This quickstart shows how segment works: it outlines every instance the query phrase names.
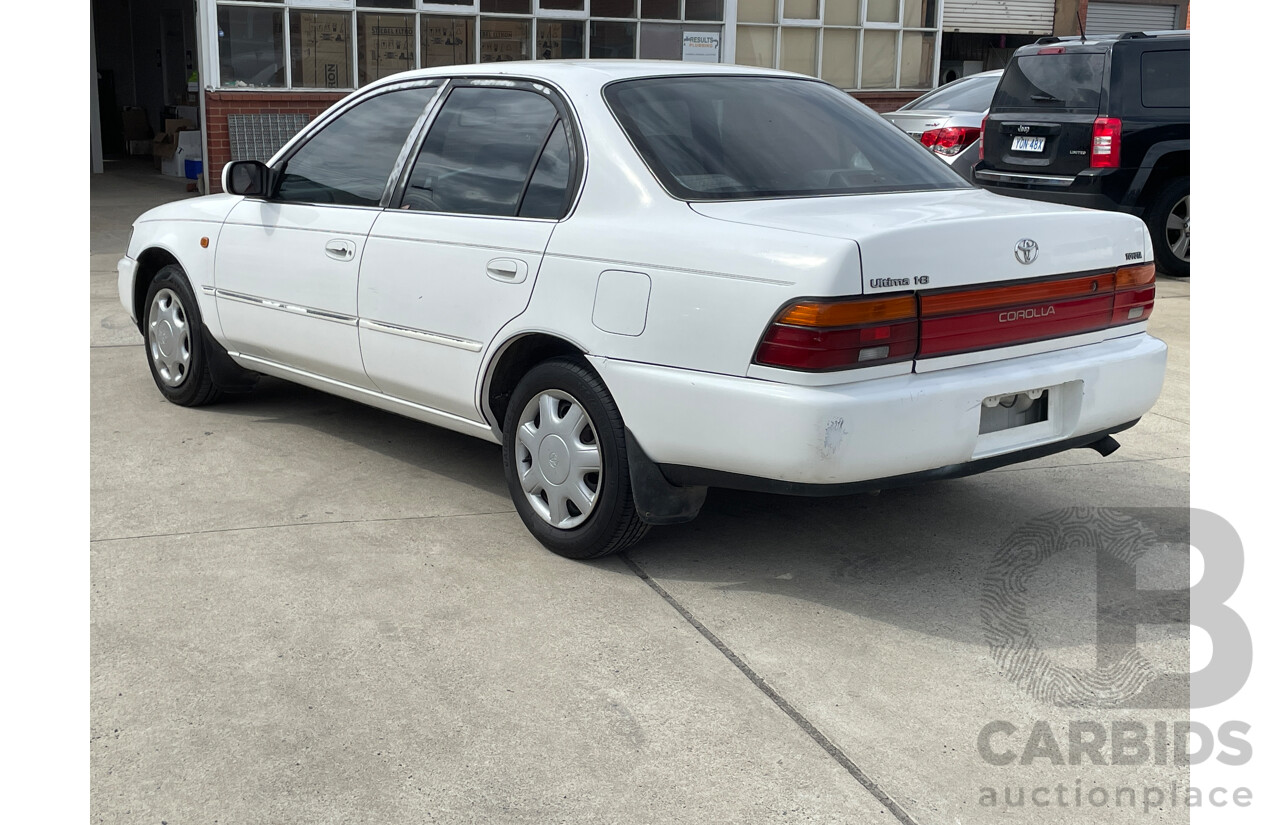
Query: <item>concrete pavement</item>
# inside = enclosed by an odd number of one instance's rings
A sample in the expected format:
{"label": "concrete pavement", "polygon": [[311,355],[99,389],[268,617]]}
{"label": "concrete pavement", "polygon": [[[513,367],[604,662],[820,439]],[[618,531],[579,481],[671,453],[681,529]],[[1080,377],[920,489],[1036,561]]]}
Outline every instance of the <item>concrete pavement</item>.
{"label": "concrete pavement", "polygon": [[[1080,822],[1102,814],[1090,806],[983,806],[982,788],[1094,787],[1187,785],[1185,767],[1070,764],[991,765],[975,746],[984,724],[1001,719],[1023,732],[996,742],[1019,751],[1038,720],[1066,742],[1071,721],[1185,720],[1185,710],[1099,711],[1045,705],[1007,677],[990,653],[981,616],[984,579],[1001,542],[1029,518],[1064,507],[1187,507],[1189,477],[1189,283],[1161,279],[1152,330],[1172,347],[1166,389],[1159,404],[1107,459],[1081,450],[963,480],[842,499],[795,499],[713,490],[697,522],[655,531],[628,555],[583,565],[552,556],[528,535],[507,499],[498,447],[271,379],[250,396],[194,411],[164,403],[148,375],[140,338],[116,300],[114,267],[134,217],[150,205],[186,195],[182,184],[139,168],[118,166],[93,179],[91,235],[91,804],[94,823],[577,822]],[[1032,620],[1042,648],[1066,665],[1089,669],[1095,660],[1090,559],[1062,554],[1037,571]],[[1159,668],[1187,669],[1187,626],[1140,628],[1140,651]],[[1151,553],[1139,570],[1143,588],[1186,585],[1187,559]],[[1107,805],[1108,819],[1185,823],[1185,806],[1144,811]]]}

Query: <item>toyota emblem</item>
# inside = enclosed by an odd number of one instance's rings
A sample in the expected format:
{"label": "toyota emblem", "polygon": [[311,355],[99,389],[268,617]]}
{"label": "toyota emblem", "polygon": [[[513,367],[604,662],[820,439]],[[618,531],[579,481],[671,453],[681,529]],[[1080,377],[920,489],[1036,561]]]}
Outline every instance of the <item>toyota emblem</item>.
{"label": "toyota emblem", "polygon": [[1038,253],[1038,245],[1035,241],[1028,238],[1023,238],[1015,245],[1015,259],[1020,263],[1026,265],[1030,264],[1036,260]]}

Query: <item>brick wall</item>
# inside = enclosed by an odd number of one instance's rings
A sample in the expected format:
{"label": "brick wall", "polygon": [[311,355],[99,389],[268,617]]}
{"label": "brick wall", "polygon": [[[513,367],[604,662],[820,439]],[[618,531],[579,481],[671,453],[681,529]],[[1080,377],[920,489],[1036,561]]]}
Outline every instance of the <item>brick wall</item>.
{"label": "brick wall", "polygon": [[919,91],[867,92],[851,92],[852,96],[878,113],[892,112],[897,110],[907,103],[926,93],[924,89]]}
{"label": "brick wall", "polygon": [[221,192],[221,170],[231,159],[227,116],[234,114],[281,114],[304,113],[313,118],[347,95],[345,93],[313,92],[206,91],[206,128],[208,132],[208,157],[205,165],[210,192]]}

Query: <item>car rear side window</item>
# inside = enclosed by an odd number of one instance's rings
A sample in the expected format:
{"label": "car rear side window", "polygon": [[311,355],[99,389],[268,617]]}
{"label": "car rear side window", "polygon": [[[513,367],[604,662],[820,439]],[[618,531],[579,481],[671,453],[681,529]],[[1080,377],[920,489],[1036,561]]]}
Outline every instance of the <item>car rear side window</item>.
{"label": "car rear side window", "polygon": [[1069,53],[1037,54],[1020,56],[1006,69],[991,105],[992,111],[1021,110],[1096,113],[1099,108],[1105,65],[1105,55],[1101,53]]}
{"label": "car rear side window", "polygon": [[1141,55],[1141,88],[1142,106],[1149,108],[1189,108],[1189,50],[1147,51]]}
{"label": "car rear side window", "polygon": [[486,87],[461,87],[452,91],[431,127],[410,176],[403,203],[404,209],[495,216],[516,216],[527,184],[559,118],[555,106],[546,97],[528,90]]}
{"label": "car rear side window", "polygon": [[995,89],[1000,79],[999,74],[990,76],[962,79],[923,96],[902,107],[903,111],[916,110],[970,112],[982,112],[990,107]]}
{"label": "car rear side window", "polygon": [[426,87],[417,87],[384,93],[359,103],[336,118],[288,158],[276,199],[291,202],[376,206],[380,203],[392,169],[412,129],[437,91],[434,85]]}
{"label": "car rear side window", "polygon": [[684,200],[730,200],[966,188],[967,183],[900,130],[834,87],[814,81],[766,77],[662,77],[618,82],[607,86],[603,96],[643,160],[669,193]]}

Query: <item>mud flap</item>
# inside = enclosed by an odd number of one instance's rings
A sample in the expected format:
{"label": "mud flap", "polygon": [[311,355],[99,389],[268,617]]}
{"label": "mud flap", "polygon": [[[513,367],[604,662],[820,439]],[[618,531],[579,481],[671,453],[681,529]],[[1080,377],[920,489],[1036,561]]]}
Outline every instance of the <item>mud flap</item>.
{"label": "mud flap", "polygon": [[706,498],[707,486],[678,486],[671,484],[640,446],[630,430],[626,428],[625,435],[632,492],[638,514],[645,523],[653,525],[670,525],[683,523],[693,520],[698,514]]}

